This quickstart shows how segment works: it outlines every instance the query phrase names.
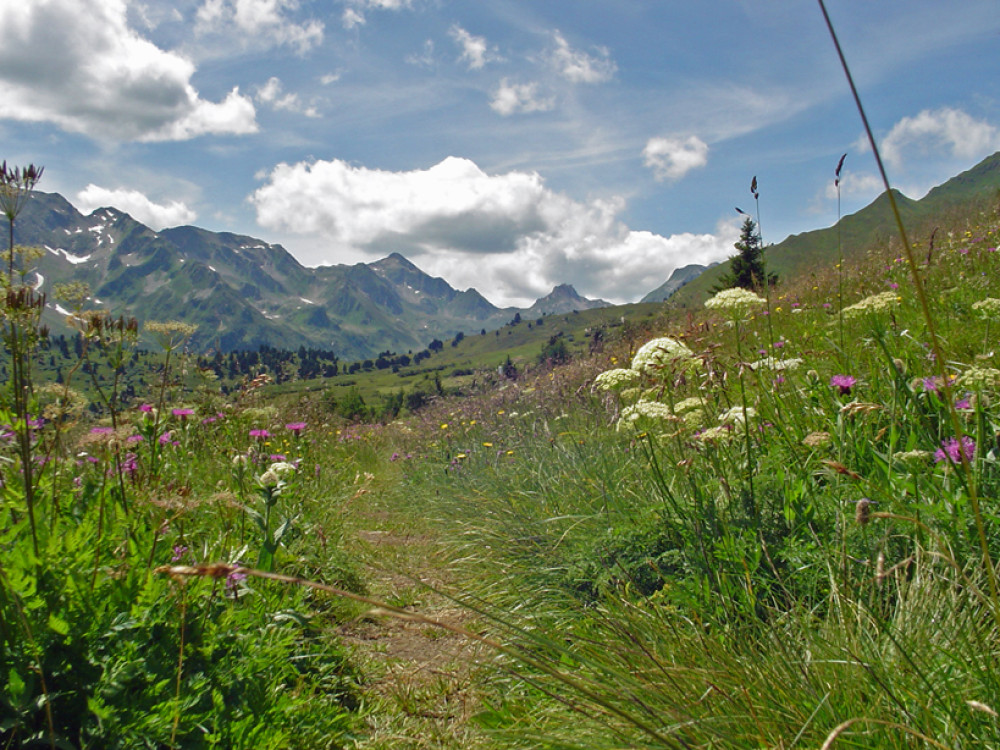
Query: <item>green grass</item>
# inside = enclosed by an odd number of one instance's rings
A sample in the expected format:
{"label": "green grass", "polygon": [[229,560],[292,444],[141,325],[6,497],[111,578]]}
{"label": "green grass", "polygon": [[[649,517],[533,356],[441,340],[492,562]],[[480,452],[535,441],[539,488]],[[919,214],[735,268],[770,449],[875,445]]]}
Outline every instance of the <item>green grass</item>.
{"label": "green grass", "polygon": [[[1000,493],[1000,352],[994,344],[1000,309],[1000,217],[985,211],[939,234],[932,254],[918,247],[919,270],[944,356],[939,363],[902,254],[890,245],[856,260],[847,270],[849,295],[840,311],[835,262],[828,258],[808,277],[787,277],[773,292],[768,316],[760,303],[668,316],[661,304],[588,311],[468,336],[415,366],[223,393],[218,382],[184,377],[183,335],[133,364],[133,333],[91,331],[96,352],[121,352],[135,400],[109,398],[97,415],[78,402],[59,412],[59,391],[37,383],[34,305],[6,307],[3,334],[10,360],[25,367],[28,422],[9,384],[0,391],[2,502],[0,509],[0,738],[9,746],[90,747],[641,748],[989,747],[998,744],[1000,597],[991,575],[1000,547],[996,500]],[[405,387],[434,389],[430,403],[387,424],[348,422],[330,407],[348,391],[375,402]],[[573,358],[561,367],[538,362],[541,349],[560,332]],[[83,370],[69,368],[64,386],[84,391]],[[601,372],[629,369],[612,389]],[[97,383],[109,388],[114,369],[104,366]],[[509,356],[518,377],[496,374]],[[643,344],[668,337],[655,356]]]}

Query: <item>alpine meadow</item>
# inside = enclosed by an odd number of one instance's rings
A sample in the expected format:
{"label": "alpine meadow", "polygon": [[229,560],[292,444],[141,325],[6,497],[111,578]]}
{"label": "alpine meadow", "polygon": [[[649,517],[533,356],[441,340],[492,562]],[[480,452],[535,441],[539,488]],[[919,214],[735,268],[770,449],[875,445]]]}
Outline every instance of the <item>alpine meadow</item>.
{"label": "alpine meadow", "polygon": [[[878,199],[830,227],[764,243],[760,207],[776,214],[764,181],[748,174],[749,199],[728,261],[683,267],[641,303],[614,305],[561,285],[529,307],[494,307],[474,289],[460,292],[395,253],[371,264],[305,269],[278,245],[186,226],[157,232],[110,208],[86,218],[58,194],[41,192],[54,164],[0,166],[0,206],[5,224],[0,303],[0,745],[6,748],[615,749],[998,748],[1000,734],[1000,151],[913,201],[891,186],[851,72],[821,0],[820,6],[883,184]],[[828,170],[839,192],[844,158]]]}

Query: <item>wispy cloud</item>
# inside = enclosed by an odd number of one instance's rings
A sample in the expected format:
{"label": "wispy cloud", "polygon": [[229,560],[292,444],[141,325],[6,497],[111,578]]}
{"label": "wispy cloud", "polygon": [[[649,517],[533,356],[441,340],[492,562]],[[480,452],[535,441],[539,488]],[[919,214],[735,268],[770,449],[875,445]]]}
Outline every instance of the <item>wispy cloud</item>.
{"label": "wispy cloud", "polygon": [[551,58],[555,69],[565,78],[574,83],[582,83],[593,84],[605,82],[612,79],[617,70],[617,66],[611,58],[609,49],[602,47],[598,47],[595,55],[590,55],[585,52],[573,49],[559,31],[555,31],[553,35],[556,46]]}
{"label": "wispy cloud", "polygon": [[458,59],[467,63],[469,70],[482,69],[487,63],[500,59],[495,48],[491,48],[484,37],[473,35],[459,25],[455,24],[449,30],[449,36],[458,44],[462,51]]}
{"label": "wispy cloud", "polygon": [[657,180],[678,180],[694,169],[704,167],[708,162],[709,145],[696,136],[692,135],[687,137],[657,137],[649,139],[643,151],[645,165],[652,169]]}
{"label": "wispy cloud", "polygon": [[304,105],[297,93],[284,93],[282,82],[276,77],[271,77],[264,85],[257,87],[255,98],[257,102],[267,105],[276,110],[282,110],[302,114],[308,117],[315,118],[320,116],[318,111],[314,104]]}
{"label": "wispy cloud", "polygon": [[197,11],[196,31],[201,34],[222,33],[232,38],[235,31],[239,40],[245,45],[252,43],[257,46],[289,45],[304,53],[321,43],[324,37],[324,23],[315,19],[309,19],[303,22],[296,22],[291,14],[298,9],[298,0],[206,0]]}
{"label": "wispy cloud", "polygon": [[504,116],[508,116],[517,113],[527,113],[551,110],[555,102],[553,97],[544,97],[539,94],[539,86],[538,82],[520,83],[514,83],[504,77],[495,92],[490,104],[491,109]]}
{"label": "wispy cloud", "polygon": [[396,11],[410,8],[413,0],[347,0],[345,9],[342,15],[342,21],[344,28],[349,29],[366,24],[367,20],[365,12],[369,10],[383,10]]}

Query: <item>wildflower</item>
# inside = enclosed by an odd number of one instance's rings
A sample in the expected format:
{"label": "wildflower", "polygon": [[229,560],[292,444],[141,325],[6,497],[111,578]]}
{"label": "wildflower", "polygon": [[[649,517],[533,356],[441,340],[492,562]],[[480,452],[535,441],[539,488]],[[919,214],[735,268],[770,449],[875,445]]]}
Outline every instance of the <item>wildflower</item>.
{"label": "wildflower", "polygon": [[739,287],[734,287],[719,292],[705,303],[706,308],[732,314],[735,317],[743,317],[750,311],[766,304],[766,300],[749,290]]}
{"label": "wildflower", "polygon": [[831,377],[830,381],[830,385],[839,389],[840,395],[849,395],[853,386],[856,384],[857,380],[854,376],[841,374],[838,374]]}
{"label": "wildflower", "polygon": [[159,445],[167,445],[171,443],[172,437],[171,431],[166,431],[162,433],[158,439]]}
{"label": "wildflower", "polygon": [[226,590],[235,596],[241,582],[245,580],[248,576],[248,574],[237,569],[235,569],[226,577]]}
{"label": "wildflower", "polygon": [[306,427],[308,425],[304,422],[293,422],[285,425],[286,429],[292,432],[294,436],[298,437]]}
{"label": "wildflower", "polygon": [[653,374],[674,364],[679,363],[686,367],[698,366],[691,350],[684,344],[672,338],[666,337],[649,340],[636,352],[631,365],[632,369],[643,374]]}
{"label": "wildflower", "polygon": [[928,464],[933,454],[928,451],[920,450],[911,450],[896,454],[895,458],[902,463],[913,468],[921,467]]}
{"label": "wildflower", "polygon": [[675,404],[673,408],[674,413],[679,415],[685,412],[702,407],[703,403],[702,399],[698,397],[689,397]]}
{"label": "wildflower", "polygon": [[752,407],[734,406],[724,413],[719,416],[719,421],[724,424],[731,424],[742,423],[748,419],[751,419],[757,416],[756,410]]}
{"label": "wildflower", "polygon": [[775,371],[791,370],[796,369],[802,365],[804,360],[800,358],[795,358],[777,359],[769,356],[749,364],[751,370],[767,369]]}
{"label": "wildflower", "polygon": [[975,390],[980,390],[997,387],[1000,383],[1000,370],[993,368],[988,368],[970,367],[957,377],[956,385]]}
{"label": "wildflower", "polygon": [[276,486],[283,482],[286,475],[294,473],[296,469],[293,464],[285,462],[275,462],[258,478],[261,485],[267,487]]}
{"label": "wildflower", "polygon": [[620,431],[624,427],[636,427],[638,422],[644,419],[653,420],[674,420],[676,419],[667,404],[651,401],[640,401],[635,404],[627,407],[623,410],[617,426]]}
{"label": "wildflower", "polygon": [[855,513],[855,521],[860,525],[865,525],[870,522],[872,506],[876,504],[876,503],[868,498],[862,498],[856,502]]}
{"label": "wildflower", "polygon": [[706,429],[694,436],[696,440],[703,443],[727,443],[732,441],[734,436],[731,426],[727,425],[723,425]]}
{"label": "wildflower", "polygon": [[259,440],[264,440],[271,437],[271,433],[265,429],[253,429],[249,431],[250,437],[255,438]]}
{"label": "wildflower", "polygon": [[819,448],[828,445],[831,441],[831,436],[829,432],[821,431],[815,431],[806,436],[803,440],[803,445],[812,448]]}
{"label": "wildflower", "polygon": [[182,421],[186,421],[186,417],[194,415],[194,410],[189,408],[174,408],[171,412],[173,416],[180,417]]}
{"label": "wildflower", "polygon": [[90,434],[100,436],[104,436],[113,435],[115,431],[112,427],[101,426],[97,426],[90,429]]}
{"label": "wildflower", "polygon": [[896,306],[901,299],[895,291],[889,291],[867,297],[851,306],[844,308],[842,312],[845,318],[849,319],[861,317],[868,314],[875,314],[889,311]]}
{"label": "wildflower", "polygon": [[171,558],[171,562],[177,562],[182,559],[183,555],[187,552],[189,548],[184,545],[175,545],[173,548],[173,554]]}
{"label": "wildflower", "polygon": [[942,441],[942,447],[935,452],[934,457],[936,463],[947,461],[953,464],[961,464],[963,455],[966,461],[970,461],[974,458],[976,447],[975,441],[970,436],[962,436],[961,441],[953,437]]}
{"label": "wildflower", "polygon": [[634,369],[617,368],[602,372],[596,378],[594,382],[594,387],[602,391],[620,390],[636,383],[639,379],[640,375],[638,371]]}

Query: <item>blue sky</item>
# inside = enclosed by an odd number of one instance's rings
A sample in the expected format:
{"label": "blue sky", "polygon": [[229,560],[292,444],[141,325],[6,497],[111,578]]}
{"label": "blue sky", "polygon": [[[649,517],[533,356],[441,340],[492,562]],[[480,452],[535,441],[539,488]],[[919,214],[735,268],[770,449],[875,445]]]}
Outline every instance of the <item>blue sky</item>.
{"label": "blue sky", "polygon": [[[843,153],[842,212],[859,210],[880,192],[873,161],[817,3],[806,0],[534,0],[145,0],[0,0],[0,140],[7,163],[45,165],[41,189],[61,193],[84,212],[112,204],[155,228],[185,224],[252,235],[282,245],[306,265],[367,262],[397,251],[459,289],[475,287],[495,304],[528,304],[560,283],[572,283],[584,296],[632,302],[662,283],[676,266],[724,259],[732,253],[739,222],[734,206],[754,212],[749,181],[757,176],[764,241],[833,224],[837,209],[832,173]],[[914,198],[1000,149],[1000,11],[995,0],[829,0],[828,5],[896,186]]]}

